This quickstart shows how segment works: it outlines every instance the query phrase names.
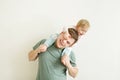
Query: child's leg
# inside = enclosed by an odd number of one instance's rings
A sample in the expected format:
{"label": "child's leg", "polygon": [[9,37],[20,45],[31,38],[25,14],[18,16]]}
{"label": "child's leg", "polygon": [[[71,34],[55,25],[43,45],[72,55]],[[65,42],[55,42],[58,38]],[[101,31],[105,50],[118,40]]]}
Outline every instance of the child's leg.
{"label": "child's leg", "polygon": [[65,48],[62,53],[61,61],[65,66],[65,62],[67,58],[70,54],[71,52],[71,48]]}
{"label": "child's leg", "polygon": [[54,43],[57,38],[59,34],[53,34],[43,43],[48,47],[49,47]]}
{"label": "child's leg", "polygon": [[65,54],[69,56],[71,52],[71,48],[69,47],[68,49],[68,47],[64,49],[61,56],[63,56]]}

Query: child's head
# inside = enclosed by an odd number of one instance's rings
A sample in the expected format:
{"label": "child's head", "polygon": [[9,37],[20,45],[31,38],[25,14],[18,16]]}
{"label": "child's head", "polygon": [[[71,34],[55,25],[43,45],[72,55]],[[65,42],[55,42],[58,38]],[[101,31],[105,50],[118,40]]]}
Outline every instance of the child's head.
{"label": "child's head", "polygon": [[78,32],[78,35],[81,36],[85,34],[88,30],[90,26],[89,22],[85,19],[80,19],[82,20],[79,20],[75,27],[75,28]]}

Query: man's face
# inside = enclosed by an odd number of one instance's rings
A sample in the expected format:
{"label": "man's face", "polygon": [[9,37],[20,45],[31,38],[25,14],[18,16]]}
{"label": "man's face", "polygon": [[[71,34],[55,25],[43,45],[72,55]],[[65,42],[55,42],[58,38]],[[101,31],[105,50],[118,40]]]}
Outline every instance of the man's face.
{"label": "man's face", "polygon": [[75,38],[74,40],[68,32],[62,32],[59,36],[56,41],[56,46],[59,48],[64,48],[72,46],[73,43],[74,45],[75,40]]}

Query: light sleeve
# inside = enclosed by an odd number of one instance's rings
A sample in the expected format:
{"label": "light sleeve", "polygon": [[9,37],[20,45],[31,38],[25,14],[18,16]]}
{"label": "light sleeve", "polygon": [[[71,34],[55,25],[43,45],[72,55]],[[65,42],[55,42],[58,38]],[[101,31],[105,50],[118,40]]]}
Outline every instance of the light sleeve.
{"label": "light sleeve", "polygon": [[70,47],[68,47],[64,49],[62,53],[62,57],[65,53],[66,54],[69,56],[71,52],[72,48]]}
{"label": "light sleeve", "polygon": [[72,50],[69,56],[71,65],[74,67],[78,66],[77,65],[76,62],[76,58],[74,52]]}
{"label": "light sleeve", "polygon": [[56,40],[59,34],[55,33],[57,34],[52,34],[45,42],[44,44],[48,47],[50,47]]}

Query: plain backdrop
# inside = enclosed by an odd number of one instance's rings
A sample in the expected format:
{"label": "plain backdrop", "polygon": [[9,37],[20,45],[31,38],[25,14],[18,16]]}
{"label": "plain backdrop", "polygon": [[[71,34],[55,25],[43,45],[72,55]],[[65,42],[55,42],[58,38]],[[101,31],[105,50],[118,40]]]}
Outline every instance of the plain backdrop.
{"label": "plain backdrop", "polygon": [[[38,62],[37,61],[33,62],[29,62],[28,59],[28,53],[36,43],[40,40],[44,38],[48,38],[51,34],[56,33],[61,31],[64,26],[76,25],[77,21],[83,18],[84,18],[90,21],[91,27],[84,37],[82,37],[78,43],[73,47],[73,51],[74,51],[77,58],[77,63],[79,70],[79,72],[75,80],[120,80],[120,21],[120,8],[119,10],[120,4],[119,6],[120,2],[119,0],[0,0],[0,80],[35,80],[37,72],[37,66]],[[74,79],[69,76],[68,75],[68,80],[72,80]]]}

